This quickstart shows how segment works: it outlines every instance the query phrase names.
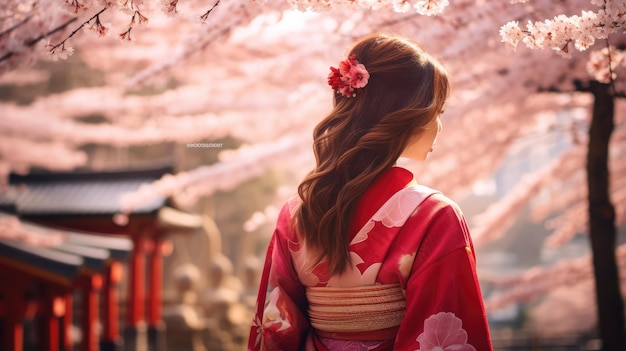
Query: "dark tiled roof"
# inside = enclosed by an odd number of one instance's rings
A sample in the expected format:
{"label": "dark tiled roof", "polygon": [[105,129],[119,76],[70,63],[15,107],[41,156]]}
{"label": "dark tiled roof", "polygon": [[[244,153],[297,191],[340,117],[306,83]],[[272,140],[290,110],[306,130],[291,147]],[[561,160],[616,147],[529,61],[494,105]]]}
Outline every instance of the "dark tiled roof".
{"label": "dark tiled roof", "polygon": [[19,263],[23,266],[35,267],[41,271],[45,271],[52,276],[58,276],[70,280],[77,276],[80,268],[83,263],[83,259],[79,256],[61,252],[48,248],[34,247],[19,242],[0,240],[0,254],[5,262],[6,260]]}
{"label": "dark tiled roof", "polygon": [[[120,211],[119,200],[122,194],[136,190],[144,183],[148,183],[153,180],[121,180],[99,181],[85,181],[38,183],[29,184],[18,191],[14,199],[14,205],[17,213],[27,215],[79,214],[114,214]],[[138,208],[135,212],[142,213],[150,213],[161,207],[165,203],[164,198],[159,198]]]}
{"label": "dark tiled roof", "polygon": [[[33,173],[24,176],[10,175],[11,192],[0,193],[0,209],[22,215],[110,214],[114,214],[120,211],[119,199],[122,194],[136,190],[144,183],[149,183],[159,179],[162,175],[172,172],[171,167],[145,170],[127,170],[116,172]],[[165,199],[159,198],[138,208],[135,213],[152,213],[164,205]]]}
{"label": "dark tiled roof", "polygon": [[14,213],[16,212],[14,200],[10,196],[4,195],[0,191],[0,211]]}

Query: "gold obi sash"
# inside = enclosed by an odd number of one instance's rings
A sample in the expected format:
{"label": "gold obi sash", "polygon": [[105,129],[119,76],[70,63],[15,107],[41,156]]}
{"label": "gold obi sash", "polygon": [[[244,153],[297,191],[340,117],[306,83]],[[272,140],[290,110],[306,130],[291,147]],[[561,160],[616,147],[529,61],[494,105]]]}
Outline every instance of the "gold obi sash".
{"label": "gold obi sash", "polygon": [[349,288],[327,287],[308,287],[306,293],[309,304],[309,316],[312,326],[319,331],[328,332],[355,332],[372,331],[397,327],[401,324],[406,308],[406,299],[399,284],[386,284],[384,285],[363,286]]}

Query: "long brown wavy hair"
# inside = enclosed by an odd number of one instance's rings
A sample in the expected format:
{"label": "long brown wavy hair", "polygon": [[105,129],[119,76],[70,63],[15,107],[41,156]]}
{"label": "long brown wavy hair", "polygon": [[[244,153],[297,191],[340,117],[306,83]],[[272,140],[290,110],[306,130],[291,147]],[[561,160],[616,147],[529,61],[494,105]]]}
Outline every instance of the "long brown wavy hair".
{"label": "long brown wavy hair", "polygon": [[357,90],[355,97],[346,97],[335,93],[333,110],[315,127],[313,147],[316,159],[316,167],[307,175],[297,189],[302,202],[295,210],[292,224],[308,247],[317,253],[317,262],[327,258],[330,274],[340,274],[346,270],[349,264],[348,233],[360,197],[382,174],[393,166],[407,145],[428,128],[441,113],[450,88],[447,73],[440,63],[416,44],[401,38],[380,34],[374,34],[358,40],[347,55],[354,55],[366,68],[370,74],[369,82],[364,88]]}

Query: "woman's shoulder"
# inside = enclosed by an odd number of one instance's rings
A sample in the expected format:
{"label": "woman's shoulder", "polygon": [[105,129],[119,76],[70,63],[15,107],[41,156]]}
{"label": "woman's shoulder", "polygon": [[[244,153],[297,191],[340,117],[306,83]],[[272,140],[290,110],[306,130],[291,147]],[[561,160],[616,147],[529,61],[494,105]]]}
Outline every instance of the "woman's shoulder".
{"label": "woman's shoulder", "polygon": [[439,191],[433,191],[422,203],[416,212],[412,223],[416,226],[425,225],[429,233],[422,244],[426,252],[438,253],[436,256],[444,257],[447,253],[457,249],[472,247],[471,239],[469,229],[465,218],[458,204],[443,193]]}
{"label": "woman's shoulder", "polygon": [[458,213],[462,214],[460,207],[456,202],[444,194],[442,191],[435,189],[422,185],[417,184],[417,185],[412,186],[416,191],[421,193],[425,195],[424,203],[429,205],[434,206],[439,209],[448,209]]}
{"label": "woman's shoulder", "polygon": [[283,207],[281,214],[290,218],[294,216],[299,206],[301,205],[302,201],[298,195],[297,194],[293,194],[284,202]]}
{"label": "woman's shoulder", "polygon": [[296,214],[297,209],[301,202],[300,198],[296,194],[289,197],[283,204],[277,216],[276,223],[276,228],[282,230],[286,234],[290,232],[292,222]]}

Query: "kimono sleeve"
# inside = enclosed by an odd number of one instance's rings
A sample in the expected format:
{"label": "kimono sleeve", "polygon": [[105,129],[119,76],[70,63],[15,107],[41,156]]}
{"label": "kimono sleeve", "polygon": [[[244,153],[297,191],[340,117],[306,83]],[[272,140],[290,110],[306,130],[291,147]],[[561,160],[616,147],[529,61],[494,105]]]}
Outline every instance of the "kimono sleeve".
{"label": "kimono sleeve", "polygon": [[256,313],[251,328],[248,345],[248,350],[299,350],[303,348],[310,327],[306,314],[307,309],[306,290],[299,280],[291,260],[289,248],[289,209],[287,203],[279,215],[276,228],[269,243],[257,299]]}
{"label": "kimono sleeve", "polygon": [[431,200],[421,220],[429,220],[426,233],[416,255],[411,274],[407,282],[406,291],[407,310],[399,330],[394,350],[439,350],[488,351],[492,350],[487,320],[476,271],[475,254],[465,219],[456,205],[447,201],[440,201],[433,205]]}

